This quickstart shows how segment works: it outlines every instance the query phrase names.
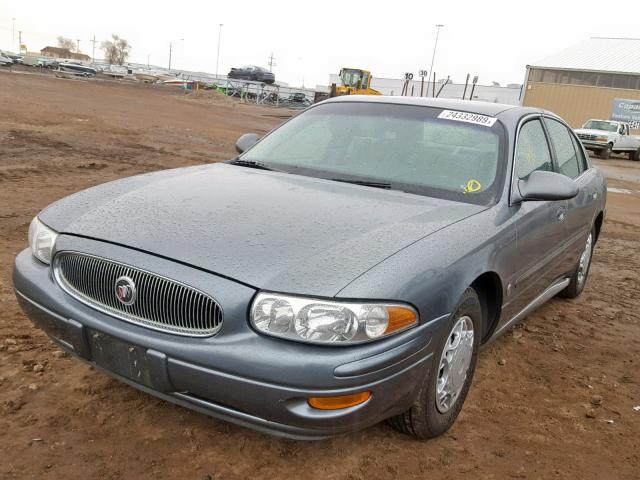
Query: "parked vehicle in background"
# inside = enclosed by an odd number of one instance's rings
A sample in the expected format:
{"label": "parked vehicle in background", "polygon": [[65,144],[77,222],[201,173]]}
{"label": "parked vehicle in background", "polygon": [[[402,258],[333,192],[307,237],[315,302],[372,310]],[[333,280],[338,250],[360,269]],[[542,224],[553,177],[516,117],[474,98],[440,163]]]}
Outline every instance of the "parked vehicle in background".
{"label": "parked vehicle in background", "polygon": [[304,108],[309,106],[313,103],[308,99],[304,93],[300,92],[295,92],[286,97],[281,100],[281,103],[285,106],[289,106],[293,108]]}
{"label": "parked vehicle in background", "polygon": [[623,122],[608,120],[591,119],[584,124],[582,128],[574,130],[586,149],[593,151],[606,160],[613,153],[627,153],[630,160],[640,161],[640,136],[635,136],[630,134],[630,124]]}
{"label": "parked vehicle in background", "polygon": [[64,62],[64,60],[54,59],[46,59],[42,64],[43,67],[51,69],[56,69],[61,61]]}
{"label": "parked vehicle in background", "polygon": [[593,251],[605,216],[606,186],[602,173],[592,166],[578,139],[562,119],[539,109],[472,101],[355,95],[338,97],[310,107],[262,138],[246,133],[235,143],[240,156],[227,162],[150,173],[99,185],[53,203],[34,218],[28,231],[29,246],[17,256],[12,276],[16,295],[25,313],[62,348],[135,387],[169,401],[253,428],[294,438],[321,438],[361,429],[388,418],[397,429],[420,438],[438,436],[450,428],[460,412],[472,382],[480,346],[504,332],[554,295],[577,298],[586,286]]}
{"label": "parked vehicle in background", "polygon": [[8,56],[2,53],[0,53],[0,66],[12,66],[14,63],[14,61]]}
{"label": "parked vehicle in background", "polygon": [[28,66],[41,67],[45,65],[49,59],[46,57],[31,55],[27,54],[23,56],[22,61],[23,64]]}
{"label": "parked vehicle in background", "polygon": [[13,62],[15,64],[21,64],[22,62],[22,55],[16,54],[9,52],[0,52],[3,56],[10,58]]}
{"label": "parked vehicle in background", "polygon": [[232,68],[227,75],[228,78],[233,79],[239,79],[255,81],[271,84],[275,83],[275,76],[273,73],[262,67],[249,65],[239,68]]}
{"label": "parked vehicle in background", "polygon": [[113,78],[123,78],[127,76],[128,72],[127,68],[123,66],[118,65],[114,65],[108,64],[110,65],[101,66],[99,72],[104,74]]}
{"label": "parked vehicle in background", "polygon": [[67,73],[75,74],[80,75],[86,77],[92,77],[96,75],[97,71],[95,68],[84,65],[78,62],[62,62],[57,64],[57,70]]}

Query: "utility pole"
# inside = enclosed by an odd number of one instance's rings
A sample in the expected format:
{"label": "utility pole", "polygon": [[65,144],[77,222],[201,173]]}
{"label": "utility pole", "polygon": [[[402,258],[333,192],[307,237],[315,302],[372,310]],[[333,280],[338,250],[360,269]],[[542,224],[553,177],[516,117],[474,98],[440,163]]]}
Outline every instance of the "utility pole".
{"label": "utility pole", "polygon": [[269,62],[268,63],[269,67],[269,71],[271,72],[273,67],[278,65],[275,62],[275,58],[272,52],[269,58]]}
{"label": "utility pole", "polygon": [[18,34],[18,44],[19,48],[18,50],[18,54],[23,53],[21,52],[22,48],[22,31],[19,31]]}
{"label": "utility pole", "polygon": [[76,52],[79,53],[80,53],[80,39],[75,40],[77,41],[77,45]]}
{"label": "utility pole", "polygon": [[12,45],[15,46],[15,17],[13,17],[12,20]]}
{"label": "utility pole", "polygon": [[169,47],[169,62],[168,69],[170,72],[171,68],[172,52],[172,42],[170,42]]}
{"label": "utility pole", "polygon": [[149,64],[147,65],[149,70],[150,66],[150,54],[147,55],[148,58],[148,62],[147,63]]}
{"label": "utility pole", "polygon": [[436,24],[436,29],[437,29],[436,33],[436,37],[434,45],[434,47],[431,64],[429,72],[431,76],[433,69],[433,68],[436,51],[438,40],[440,28],[441,28],[445,25],[442,24]]}
{"label": "utility pole", "polygon": [[222,22],[220,25],[219,23],[219,28],[218,45],[217,50],[216,69],[215,74],[217,80],[218,76],[219,60],[220,55],[221,35],[221,31],[223,26]]}
{"label": "utility pole", "polygon": [[95,63],[95,51],[96,39],[94,34],[92,41],[91,39],[91,41],[93,45],[92,48],[92,63]]}

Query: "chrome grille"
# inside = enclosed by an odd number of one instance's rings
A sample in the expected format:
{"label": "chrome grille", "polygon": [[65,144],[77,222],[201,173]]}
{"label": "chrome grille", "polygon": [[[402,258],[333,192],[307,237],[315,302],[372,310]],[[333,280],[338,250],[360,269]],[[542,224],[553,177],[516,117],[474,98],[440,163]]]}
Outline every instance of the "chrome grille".
{"label": "chrome grille", "polygon": [[[90,255],[73,252],[59,252],[54,259],[54,271],[56,280],[65,291],[87,305],[126,321],[150,328],[188,336],[207,336],[215,334],[222,327],[222,310],[214,299],[200,291],[176,281],[126,265]],[[130,305],[122,304],[116,295],[115,281],[122,277],[128,277],[134,282],[137,294],[134,302]]]}
{"label": "chrome grille", "polygon": [[585,134],[581,133],[577,135],[580,139],[587,140],[594,140],[598,137],[596,135],[592,134]]}

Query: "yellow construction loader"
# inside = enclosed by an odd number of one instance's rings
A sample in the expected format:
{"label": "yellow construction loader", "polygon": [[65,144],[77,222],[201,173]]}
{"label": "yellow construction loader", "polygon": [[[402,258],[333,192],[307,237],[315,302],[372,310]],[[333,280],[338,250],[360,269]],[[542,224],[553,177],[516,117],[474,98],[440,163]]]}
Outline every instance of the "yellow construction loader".
{"label": "yellow construction loader", "polygon": [[340,85],[332,85],[330,96],[355,95],[381,95],[381,92],[371,88],[370,86],[372,78],[370,71],[352,68],[342,68],[339,75],[341,83]]}

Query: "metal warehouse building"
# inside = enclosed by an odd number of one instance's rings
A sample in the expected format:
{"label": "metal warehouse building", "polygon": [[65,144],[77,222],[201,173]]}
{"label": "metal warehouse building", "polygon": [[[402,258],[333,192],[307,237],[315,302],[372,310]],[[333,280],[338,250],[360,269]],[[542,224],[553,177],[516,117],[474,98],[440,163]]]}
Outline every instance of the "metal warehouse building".
{"label": "metal warehouse building", "polygon": [[631,128],[640,129],[640,39],[594,37],[527,67],[522,100],[522,105],[541,107],[561,115],[574,129],[579,127],[590,118],[625,120],[635,124]]}

